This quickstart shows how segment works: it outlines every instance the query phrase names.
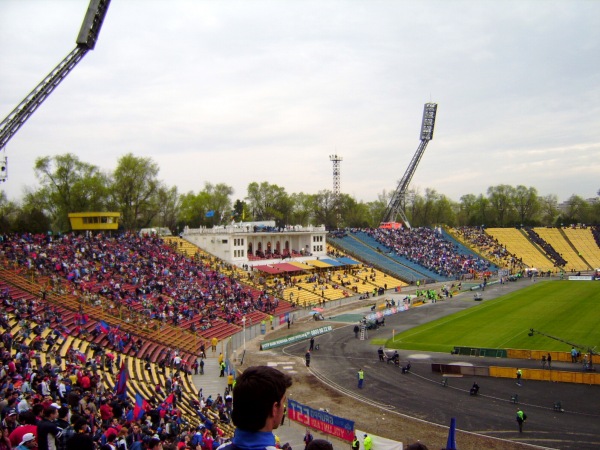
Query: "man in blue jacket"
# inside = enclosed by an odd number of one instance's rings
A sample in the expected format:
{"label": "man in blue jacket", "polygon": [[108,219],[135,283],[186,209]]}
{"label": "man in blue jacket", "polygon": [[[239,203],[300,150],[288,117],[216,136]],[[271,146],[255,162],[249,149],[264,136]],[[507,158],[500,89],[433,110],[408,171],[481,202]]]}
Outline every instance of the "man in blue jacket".
{"label": "man in blue jacket", "polygon": [[274,368],[266,366],[255,366],[246,369],[242,375],[238,377],[233,392],[233,401],[232,420],[236,428],[232,443],[220,445],[219,450],[234,450],[243,449],[250,450],[275,449],[275,437],[272,431],[280,425],[284,412],[284,406],[287,400],[286,391],[292,384],[291,377]]}

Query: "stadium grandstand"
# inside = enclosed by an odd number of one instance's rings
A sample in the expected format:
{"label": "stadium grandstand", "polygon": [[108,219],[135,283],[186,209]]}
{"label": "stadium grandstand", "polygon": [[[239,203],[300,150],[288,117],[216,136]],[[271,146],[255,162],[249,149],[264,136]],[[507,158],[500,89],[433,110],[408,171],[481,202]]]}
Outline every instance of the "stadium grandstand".
{"label": "stadium grandstand", "polygon": [[[371,298],[419,281],[440,282],[440,292],[427,288],[416,294],[424,299],[446,297],[460,288],[459,280],[479,280],[497,276],[500,269],[519,274],[526,268],[581,271],[600,265],[600,248],[591,228],[534,229],[539,240],[533,241],[523,229],[436,228],[344,230],[329,234],[320,256],[294,250],[286,254],[256,255],[237,265],[222,259],[188,239],[153,234],[125,233],[114,236],[101,233],[2,236],[0,259],[0,324],[2,328],[3,395],[18,389],[30,393],[34,405],[55,402],[76,406],[88,394],[97,407],[109,403],[124,425],[142,427],[140,439],[157,434],[162,438],[175,440],[183,430],[195,433],[200,425],[205,438],[219,442],[231,436],[230,407],[224,395],[208,399],[192,381],[201,360],[208,366],[217,360],[213,355],[205,360],[199,357],[215,342],[222,342],[227,370],[233,370],[232,349],[240,346],[247,327],[281,326],[297,312],[350,298]],[[268,242],[299,230],[252,231],[255,247],[263,232],[272,234]],[[558,267],[548,255],[548,247],[571,263]],[[98,438],[109,433],[109,422],[97,421]],[[73,393],[61,399],[61,379]],[[311,237],[323,230],[306,231],[305,240],[322,245]],[[292,240],[286,236],[275,249],[286,249]]]}

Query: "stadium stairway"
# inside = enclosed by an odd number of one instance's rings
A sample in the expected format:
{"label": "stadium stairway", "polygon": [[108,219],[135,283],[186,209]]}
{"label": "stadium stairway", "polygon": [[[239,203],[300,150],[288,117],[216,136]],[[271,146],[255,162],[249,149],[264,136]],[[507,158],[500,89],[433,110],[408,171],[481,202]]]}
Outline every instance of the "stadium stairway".
{"label": "stadium stairway", "polygon": [[[197,392],[201,391],[206,398],[211,394],[213,399],[219,394],[223,395],[227,386],[227,372],[225,377],[219,377],[220,370],[218,360],[216,357],[209,357],[203,360],[205,364],[204,369],[204,375],[192,375],[191,378]],[[210,349],[207,350],[207,356],[211,356]]]}

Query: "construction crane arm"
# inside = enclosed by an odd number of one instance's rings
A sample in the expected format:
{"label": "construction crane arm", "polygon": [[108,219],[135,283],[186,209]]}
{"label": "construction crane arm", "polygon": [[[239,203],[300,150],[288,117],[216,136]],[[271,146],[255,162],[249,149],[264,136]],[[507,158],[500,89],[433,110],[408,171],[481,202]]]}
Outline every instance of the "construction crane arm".
{"label": "construction crane arm", "polygon": [[84,56],[89,50],[77,47],[62,60],[29,94],[0,124],[0,149],[4,147],[20,128],[42,103],[47,97],[60,83]]}
{"label": "construction crane arm", "polygon": [[85,55],[88,51],[94,48],[106,13],[111,0],[91,0],[77,39],[77,47],[70,52],[17,106],[0,124],[0,150],[2,150],[8,142],[51,93],[73,69]]}

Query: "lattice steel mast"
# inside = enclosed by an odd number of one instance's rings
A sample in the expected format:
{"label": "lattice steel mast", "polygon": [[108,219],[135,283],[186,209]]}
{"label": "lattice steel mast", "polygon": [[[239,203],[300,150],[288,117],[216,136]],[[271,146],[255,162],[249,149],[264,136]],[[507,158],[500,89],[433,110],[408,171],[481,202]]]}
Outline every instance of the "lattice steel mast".
{"label": "lattice steel mast", "polygon": [[[99,33],[111,0],[91,0],[89,5],[76,41],[77,46],[24,98],[21,102],[0,124],[0,151],[2,151],[8,142],[20,128],[50,94],[73,69],[89,50],[93,50],[97,41]],[[0,157],[0,181],[6,181],[6,156]]]}
{"label": "lattice steel mast", "polygon": [[424,108],[420,138],[420,144],[413,157],[407,169],[402,178],[399,182],[397,188],[390,201],[383,217],[382,222],[395,222],[398,214],[406,226],[410,229],[410,224],[402,208],[408,187],[420,160],[429,142],[433,137],[434,128],[437,109],[437,104],[433,103],[426,103]]}
{"label": "lattice steel mast", "polygon": [[333,164],[333,194],[336,200],[340,197],[340,164],[343,159],[340,155],[335,154],[329,156],[330,160]]}

